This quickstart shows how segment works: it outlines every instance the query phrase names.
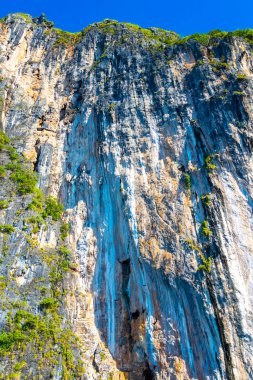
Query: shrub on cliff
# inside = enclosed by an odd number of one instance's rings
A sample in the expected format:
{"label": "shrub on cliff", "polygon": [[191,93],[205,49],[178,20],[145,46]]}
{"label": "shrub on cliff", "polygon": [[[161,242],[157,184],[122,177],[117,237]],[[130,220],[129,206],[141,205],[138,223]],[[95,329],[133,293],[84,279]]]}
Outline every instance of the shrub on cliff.
{"label": "shrub on cliff", "polygon": [[203,262],[203,264],[199,265],[198,270],[203,270],[207,272],[208,273],[212,272],[211,271],[212,258],[211,257],[205,258],[204,255],[201,254],[201,258]]}
{"label": "shrub on cliff", "polygon": [[35,191],[35,187],[37,182],[37,177],[36,173],[33,172],[32,169],[19,163],[13,163],[5,165],[6,169],[12,171],[12,173],[10,177],[17,185],[17,189],[18,193],[22,195],[32,193]]}
{"label": "shrub on cliff", "polygon": [[60,235],[62,240],[63,240],[67,237],[70,230],[70,224],[68,223],[64,223],[60,228],[61,235]]}
{"label": "shrub on cliff", "polygon": [[9,202],[4,200],[0,200],[0,209],[2,210],[8,208]]}
{"label": "shrub on cliff", "polygon": [[188,191],[192,190],[191,189],[191,178],[190,174],[186,173],[184,175],[184,179],[185,185]]}
{"label": "shrub on cliff", "polygon": [[206,169],[210,172],[210,171],[214,171],[217,167],[213,162],[213,160],[215,156],[215,154],[210,154],[212,155],[208,155],[205,159],[205,163],[204,165]]}
{"label": "shrub on cliff", "polygon": [[12,225],[7,224],[4,224],[0,225],[0,232],[5,233],[11,234],[12,233],[16,230],[15,229]]}
{"label": "shrub on cliff", "polygon": [[50,196],[46,198],[45,203],[45,209],[42,214],[44,218],[51,216],[54,221],[57,221],[61,216],[64,210],[64,208],[62,204],[58,203],[57,199],[51,196]]}
{"label": "shrub on cliff", "polygon": [[212,235],[212,231],[209,229],[209,225],[207,221],[205,220],[204,220],[201,225],[201,231],[202,235],[206,237],[210,237]]}
{"label": "shrub on cliff", "polygon": [[6,145],[10,143],[10,139],[6,136],[4,132],[0,130],[0,151],[6,147]]}
{"label": "shrub on cliff", "polygon": [[4,178],[6,174],[5,173],[5,167],[4,166],[0,166],[0,178]]}

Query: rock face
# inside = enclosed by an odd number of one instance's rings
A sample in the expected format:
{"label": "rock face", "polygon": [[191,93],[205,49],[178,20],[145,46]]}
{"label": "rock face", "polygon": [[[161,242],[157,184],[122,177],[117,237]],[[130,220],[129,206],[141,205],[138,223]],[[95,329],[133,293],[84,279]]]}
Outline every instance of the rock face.
{"label": "rock face", "polygon": [[[62,355],[57,356],[52,373],[28,353],[24,354],[27,365],[18,369],[20,378],[67,379],[214,379],[244,380],[253,378],[253,286],[252,279],[253,259],[252,208],[253,84],[253,63],[252,48],[247,40],[232,35],[216,37],[204,44],[194,39],[179,43],[175,34],[154,29],[144,30],[130,25],[107,21],[90,26],[81,33],[72,35],[55,30],[44,19],[40,22],[21,15],[10,15],[0,23],[0,95],[1,127],[12,142],[13,146],[29,160],[38,174],[38,186],[44,193],[58,198],[65,208],[63,220],[71,226],[65,242],[74,256],[75,265],[64,274],[65,301],[61,305],[61,314],[78,337],[82,346],[79,365],[84,371],[63,377]],[[1,254],[1,276],[8,280],[3,295],[17,301],[26,300],[26,310],[43,315],[38,305],[41,297],[33,287],[33,283],[47,277],[48,290],[52,279],[49,274],[50,262],[41,264],[27,247],[22,232],[23,218],[14,216],[19,204],[25,209],[25,199],[17,195],[1,214],[1,223],[14,224],[15,232],[9,235],[9,255]],[[38,243],[37,250],[56,247],[60,238],[59,222],[54,222],[46,231],[44,225],[30,234]],[[6,355],[0,363],[3,379],[12,374],[15,357]],[[7,314],[17,308],[5,300],[5,310],[0,313],[2,330],[6,329]],[[8,190],[2,186],[1,199],[6,199]],[[6,242],[1,236],[2,248]],[[18,290],[13,292],[13,282]]]}

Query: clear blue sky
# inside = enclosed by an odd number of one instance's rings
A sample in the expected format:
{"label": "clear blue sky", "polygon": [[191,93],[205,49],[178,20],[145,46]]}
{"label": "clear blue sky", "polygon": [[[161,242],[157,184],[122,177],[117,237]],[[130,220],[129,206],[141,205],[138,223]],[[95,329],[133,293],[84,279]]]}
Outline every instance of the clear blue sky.
{"label": "clear blue sky", "polygon": [[48,19],[54,21],[56,27],[73,32],[79,31],[91,23],[107,18],[139,24],[144,27],[155,26],[170,30],[177,32],[181,35],[186,35],[198,32],[206,32],[213,29],[220,29],[229,31],[237,29],[253,28],[253,0],[146,0],[69,0],[0,0],[0,18],[9,13],[16,12],[28,13],[35,17],[44,12]]}

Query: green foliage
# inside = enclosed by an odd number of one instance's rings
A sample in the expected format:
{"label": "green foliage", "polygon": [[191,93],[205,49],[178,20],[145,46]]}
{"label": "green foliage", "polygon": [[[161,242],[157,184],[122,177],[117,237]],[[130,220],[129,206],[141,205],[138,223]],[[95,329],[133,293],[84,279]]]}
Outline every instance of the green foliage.
{"label": "green foliage", "polygon": [[233,32],[227,32],[223,31],[216,29],[218,30],[213,30],[209,32],[206,34],[194,34],[189,36],[183,37],[180,41],[176,41],[176,43],[184,43],[191,39],[194,39],[201,44],[205,46],[211,45],[211,44],[216,42],[218,40],[231,37],[240,37],[244,39],[247,43],[253,44],[253,29],[238,30]]}
{"label": "green foliage", "polygon": [[21,362],[16,363],[14,367],[15,372],[16,371],[19,371],[23,369],[23,368],[27,366],[27,363],[25,361],[21,361]]}
{"label": "green foliage", "polygon": [[211,229],[210,231],[208,221],[204,220],[201,224],[201,234],[206,237],[210,237],[212,234]]}
{"label": "green foliage", "polygon": [[64,209],[63,205],[58,203],[57,199],[51,196],[50,196],[45,199],[45,208],[42,214],[43,217],[46,218],[49,216],[53,217],[52,218],[52,220],[57,221],[61,216],[64,210]]}
{"label": "green foliage", "polygon": [[40,308],[43,309],[44,309],[52,311],[54,310],[55,311],[58,307],[58,305],[55,299],[51,297],[47,297],[49,298],[44,298],[40,303]]}
{"label": "green foliage", "polygon": [[6,289],[7,285],[7,280],[5,276],[0,276],[0,294]]}
{"label": "green foliage", "polygon": [[10,158],[12,162],[16,160],[20,157],[15,148],[10,145],[6,145],[5,148],[8,151],[9,155]]}
{"label": "green foliage", "polygon": [[[252,44],[253,42],[253,29],[238,30],[233,32],[227,32],[219,30],[220,29],[213,30],[205,34],[200,34],[198,33],[180,38],[178,34],[174,32],[165,30],[158,28],[152,28],[146,29],[134,24],[128,23],[121,23],[114,20],[106,19],[103,21],[89,26],[79,33],[73,33],[65,32],[59,29],[54,29],[54,33],[59,36],[55,42],[54,46],[63,45],[67,46],[74,43],[78,42],[82,37],[95,30],[107,35],[115,36],[117,33],[119,37],[118,41],[122,44],[126,42],[131,33],[136,36],[136,41],[152,42],[154,48],[159,48],[158,50],[162,49],[168,45],[178,44],[182,44],[186,43],[190,40],[195,40],[200,44],[206,46],[214,44],[225,38],[236,37],[240,37]],[[126,27],[125,37],[122,37],[122,27]],[[224,65],[219,68],[228,68]],[[49,30],[44,33],[49,33]]]}
{"label": "green foliage", "polygon": [[186,173],[184,173],[184,179],[185,185],[188,191],[192,190],[191,189],[191,178],[190,174]]}
{"label": "green foliage", "polygon": [[62,272],[65,272],[69,270],[70,260],[72,256],[72,254],[70,250],[69,250],[64,246],[60,246],[59,251],[61,257],[59,258],[57,263],[59,268],[60,268]]}
{"label": "green foliage", "polygon": [[191,239],[186,239],[186,242],[189,246],[189,248],[198,252],[200,252],[200,248],[196,245],[194,243]]}
{"label": "green foliage", "polygon": [[[8,320],[8,324],[4,330],[0,331],[0,355],[6,356],[14,353],[21,357],[27,352],[30,358],[33,351],[34,359],[40,354],[40,363],[48,365],[55,369],[58,365],[59,354],[62,358],[63,371],[62,378],[65,379],[78,378],[83,371],[83,363],[79,360],[75,359],[74,350],[75,354],[80,347],[78,339],[69,327],[62,327],[62,322],[60,316],[54,311],[47,310],[46,315],[42,316],[34,314],[25,310],[18,310],[14,316],[10,316]],[[14,371],[20,371],[28,365],[24,360],[15,364]],[[52,309],[53,299],[49,301],[45,301],[45,306],[48,307],[48,304]],[[33,345],[33,349],[28,345],[29,343]],[[41,356],[41,351],[44,354]]]}
{"label": "green foliage", "polygon": [[10,234],[14,232],[15,230],[15,228],[11,225],[7,224],[3,224],[1,225],[0,226],[0,232]]}
{"label": "green foliage", "polygon": [[81,32],[73,33],[61,30],[62,29],[55,28],[52,30],[54,33],[56,38],[57,38],[55,42],[54,43],[53,47],[57,47],[61,45],[67,46],[76,44],[80,41],[82,37],[82,33]]}
{"label": "green foliage", "polygon": [[37,177],[36,173],[33,172],[32,169],[19,163],[12,163],[6,165],[5,168],[13,172],[10,176],[10,177],[16,184],[18,193],[21,195],[32,193],[35,191],[35,187],[37,182]]}
{"label": "green foliage", "polygon": [[26,338],[25,333],[24,335],[21,331],[17,330],[18,331],[8,332],[10,333],[4,332],[0,333],[0,353],[8,351],[6,352],[12,351],[14,345],[18,343],[23,342]]}
{"label": "green foliage", "polygon": [[1,210],[4,209],[8,208],[9,204],[9,202],[4,200],[0,200],[0,208]]}
{"label": "green foliage", "polygon": [[60,246],[59,250],[60,254],[66,257],[70,257],[72,255],[70,250],[68,249],[64,246]]}
{"label": "green foliage", "polygon": [[246,29],[242,30],[237,30],[233,32],[227,34],[230,36],[240,37],[244,39],[244,40],[252,45],[253,43],[253,29]]}
{"label": "green foliage", "polygon": [[176,42],[182,44],[192,39],[196,40],[199,44],[206,46],[208,45],[210,40],[210,36],[207,34],[201,34],[197,33],[186,37],[183,37],[180,41]]}
{"label": "green foliage", "polygon": [[211,201],[210,194],[205,194],[207,195],[203,195],[202,194],[201,199],[203,203],[204,204],[209,207],[211,205]]}
{"label": "green foliage", "polygon": [[44,203],[44,196],[40,189],[39,188],[35,188],[34,191],[34,196],[31,203],[28,205],[28,209],[40,213],[43,211]]}
{"label": "green foliage", "polygon": [[67,237],[69,232],[70,232],[70,224],[68,223],[63,223],[61,227],[60,226],[61,238],[63,240]]}
{"label": "green foliage", "polygon": [[244,92],[240,91],[235,91],[234,90],[233,95],[239,96],[243,96],[244,94]]}
{"label": "green foliage", "polygon": [[213,163],[214,157],[215,159],[215,154],[212,154],[205,157],[205,165],[204,165],[206,169],[210,172],[215,170],[218,167]]}
{"label": "green foliage", "polygon": [[120,23],[114,20],[107,19],[95,25],[91,25],[82,31],[82,33],[84,36],[91,31],[96,30],[104,34],[111,35],[116,35],[119,30],[119,27],[125,27],[125,38],[122,37],[122,33],[119,33],[119,37],[118,42],[120,44],[126,43],[128,38],[130,34],[136,37],[136,41],[152,42],[154,48],[159,47],[161,50],[166,44],[170,45],[179,40],[179,35],[174,32],[165,30],[158,28],[146,29],[134,24],[128,23]]}
{"label": "green foliage", "polygon": [[[4,152],[4,160],[7,155],[8,163],[3,169],[3,173],[6,174],[11,191],[19,189],[18,194],[14,194],[14,200],[19,207],[17,211],[18,218],[14,215],[15,219],[28,224],[27,233],[20,232],[32,248],[26,247],[28,255],[36,256],[36,265],[42,264],[45,271],[45,277],[48,282],[47,286],[43,286],[42,279],[34,279],[24,291],[17,286],[15,280],[15,273],[9,272],[7,276],[0,278],[0,294],[3,299],[1,307],[3,311],[12,310],[6,315],[6,324],[3,328],[3,319],[0,331],[0,357],[5,359],[9,365],[5,378],[23,378],[27,376],[26,362],[20,359],[37,361],[39,370],[43,373],[43,367],[48,366],[53,374],[59,366],[59,360],[61,360],[63,369],[61,375],[63,379],[70,379],[79,378],[83,372],[83,365],[78,352],[79,346],[78,339],[69,327],[70,323],[65,318],[65,313],[58,307],[66,301],[65,296],[67,289],[62,285],[65,272],[70,270],[71,252],[63,245],[54,250],[46,247],[40,249],[36,246],[38,238],[32,237],[31,232],[37,232],[45,221],[43,218],[50,216],[54,220],[58,220],[63,211],[63,205],[59,204],[56,198],[50,197],[45,198],[40,190],[35,187],[37,178],[32,183],[27,192],[27,177],[29,184],[34,178],[34,174],[22,157],[17,154],[3,134],[1,134]],[[2,237],[3,242],[2,246],[1,259],[5,256],[8,248],[6,244],[11,238],[7,235],[15,230],[13,225],[0,225],[0,231],[4,233]],[[24,302],[9,301],[9,297],[25,299],[29,291],[39,293],[42,298],[38,304],[29,298],[29,305]],[[66,223],[60,226],[62,238],[66,237],[70,229],[70,225]],[[8,200],[0,200],[0,209],[8,207]],[[32,191],[32,196],[17,197],[16,195],[22,195]],[[27,309],[31,307],[36,314]],[[29,204],[26,210],[24,208],[26,204]],[[13,182],[16,186],[14,190]],[[9,153],[10,158],[5,152]],[[13,180],[11,184],[9,179]]]}
{"label": "green foliage", "polygon": [[10,142],[10,140],[3,131],[0,130],[0,151],[4,149]]}
{"label": "green foliage", "polygon": [[45,295],[47,291],[47,288],[44,286],[43,285],[40,289],[40,293],[43,295]]}
{"label": "green foliage", "polygon": [[[4,149],[8,151],[12,163],[6,164],[5,167],[1,167],[0,172],[0,177],[6,176],[5,169],[9,170],[12,172],[9,179],[12,179],[17,186],[17,190],[21,195],[30,193],[34,192],[37,181],[37,175],[33,172],[31,168],[21,162],[20,157],[15,148],[10,145],[10,140],[3,131],[0,131],[0,151]],[[19,162],[14,162],[18,160],[19,158]]]}
{"label": "green foliage", "polygon": [[207,33],[210,37],[211,38],[217,38],[215,39],[219,38],[217,39],[225,38],[228,34],[228,32],[225,32],[218,29],[214,29],[216,30],[211,30],[211,31]]}
{"label": "green foliage", "polygon": [[218,72],[222,70],[229,70],[230,68],[229,64],[225,63],[227,62],[223,62],[216,60],[212,59],[211,61],[210,59],[210,63],[212,67],[215,72]]}
{"label": "green foliage", "polygon": [[0,178],[4,178],[6,175],[5,171],[5,167],[4,166],[0,166]]}
{"label": "green foliage", "polygon": [[196,66],[201,66],[205,64],[205,62],[204,61],[199,59],[199,60],[196,61]]}
{"label": "green foliage", "polygon": [[212,272],[211,271],[212,258],[210,257],[209,256],[206,260],[203,254],[200,255],[202,260],[203,264],[199,265],[198,269],[199,271],[202,270],[207,272],[208,273]]}
{"label": "green foliage", "polygon": [[40,226],[44,224],[44,222],[43,218],[39,215],[35,216],[33,216],[25,219],[25,222],[32,225],[32,227],[33,227],[31,232],[34,233],[36,233],[40,231]]}
{"label": "green foliage", "polygon": [[30,15],[29,14],[21,13],[16,13],[17,15],[22,17],[27,23],[31,23],[32,21],[32,19]]}
{"label": "green foliage", "polygon": [[105,360],[106,358],[106,356],[104,352],[100,352],[100,356],[101,360]]}
{"label": "green foliage", "polygon": [[24,310],[18,310],[16,314],[14,320],[15,324],[23,331],[27,331],[28,330],[37,328],[38,316],[35,315]]}
{"label": "green foliage", "polygon": [[246,81],[248,79],[247,75],[243,73],[239,73],[237,76],[237,79],[240,81]]}

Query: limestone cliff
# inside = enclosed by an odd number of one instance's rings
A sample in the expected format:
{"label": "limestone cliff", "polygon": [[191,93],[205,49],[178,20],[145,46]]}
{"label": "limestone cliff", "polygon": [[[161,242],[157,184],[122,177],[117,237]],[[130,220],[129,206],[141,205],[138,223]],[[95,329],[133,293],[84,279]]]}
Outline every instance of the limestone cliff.
{"label": "limestone cliff", "polygon": [[4,133],[0,137],[0,232],[1,255],[0,276],[1,307],[0,318],[0,377],[4,379],[182,379],[217,379],[240,380],[253,379],[252,257],[253,253],[252,214],[253,78],[252,32],[213,33],[181,39],[174,33],[154,28],[142,29],[136,26],[108,20],[90,26],[79,33],[73,34],[54,29],[43,17],[32,20],[28,15],[10,15],[0,22],[0,124]]}

